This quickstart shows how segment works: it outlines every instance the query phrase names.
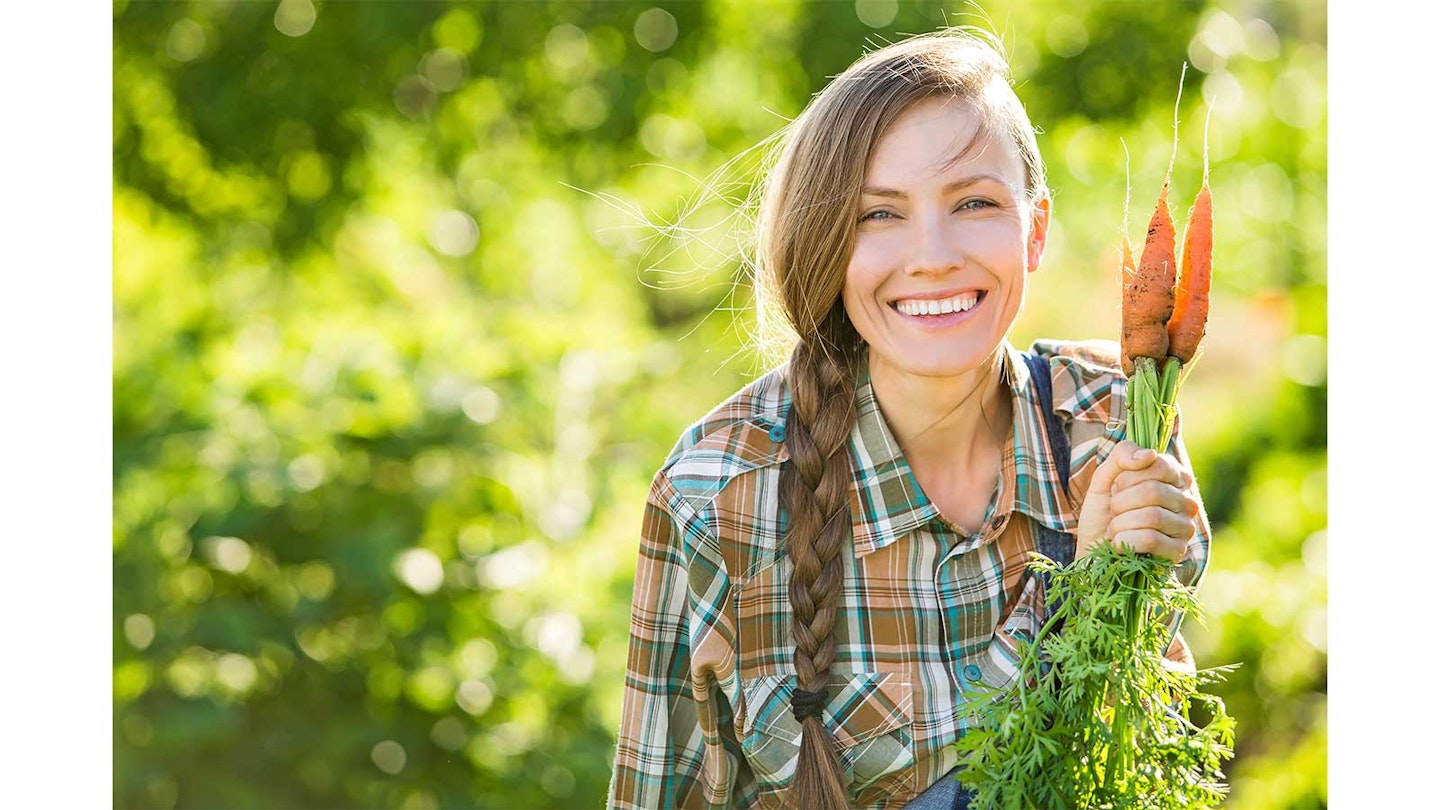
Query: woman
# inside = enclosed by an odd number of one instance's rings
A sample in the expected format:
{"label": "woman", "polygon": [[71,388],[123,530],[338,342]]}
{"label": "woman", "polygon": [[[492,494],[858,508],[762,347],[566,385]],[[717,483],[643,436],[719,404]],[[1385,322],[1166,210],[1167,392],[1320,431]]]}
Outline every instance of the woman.
{"label": "woman", "polygon": [[[1034,134],[996,47],[972,35],[948,32],[909,39],[865,56],[830,84],[792,125],[761,208],[759,270],[797,339],[788,362],[737,393],[687,430],[657,475],[648,500],[636,581],[624,708],[609,805],[616,808],[723,807],[877,808],[962,806],[952,743],[965,729],[961,707],[978,687],[1003,685],[1014,678],[1017,640],[1034,636],[1045,614],[1044,583],[1026,569],[1031,550],[1069,561],[1108,540],[1175,561],[1181,582],[1197,583],[1208,557],[1209,533],[1182,446],[1159,456],[1124,439],[1123,379],[1113,343],[1039,342],[1027,355],[1006,341],[1043,252],[1052,210]],[[1169,656],[1188,657],[1178,634]]]}

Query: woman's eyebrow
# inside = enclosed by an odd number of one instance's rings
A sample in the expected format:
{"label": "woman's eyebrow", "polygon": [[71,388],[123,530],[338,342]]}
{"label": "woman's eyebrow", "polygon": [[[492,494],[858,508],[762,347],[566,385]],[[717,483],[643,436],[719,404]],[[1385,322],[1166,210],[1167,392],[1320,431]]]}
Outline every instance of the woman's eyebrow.
{"label": "woman's eyebrow", "polygon": [[[1010,183],[998,174],[985,172],[958,179],[947,184],[942,188],[942,192],[947,194],[955,192],[988,180],[1010,188]],[[904,199],[909,196],[903,190],[880,186],[863,186],[861,190],[862,195],[899,199]]]}

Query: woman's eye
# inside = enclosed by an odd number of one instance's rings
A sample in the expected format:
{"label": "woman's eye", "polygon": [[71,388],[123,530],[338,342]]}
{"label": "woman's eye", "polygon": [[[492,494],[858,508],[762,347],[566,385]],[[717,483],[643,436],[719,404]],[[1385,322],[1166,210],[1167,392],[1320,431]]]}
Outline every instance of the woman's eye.
{"label": "woman's eye", "polygon": [[859,222],[873,221],[893,218],[894,214],[887,210],[879,209],[863,214],[860,218]]}
{"label": "woman's eye", "polygon": [[987,199],[977,198],[973,198],[963,201],[957,208],[957,210],[977,210],[985,208],[994,207],[995,203]]}

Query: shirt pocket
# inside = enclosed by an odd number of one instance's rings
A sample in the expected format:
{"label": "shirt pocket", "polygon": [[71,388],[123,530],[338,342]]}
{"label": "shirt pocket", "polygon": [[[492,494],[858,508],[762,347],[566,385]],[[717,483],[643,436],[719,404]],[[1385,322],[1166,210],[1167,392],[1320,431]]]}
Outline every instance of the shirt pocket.
{"label": "shirt pocket", "polygon": [[[886,672],[833,673],[829,682],[829,697],[820,718],[833,735],[840,765],[845,773],[851,795],[888,794],[902,787],[910,788],[914,777],[913,700],[912,685],[907,673]],[[792,715],[790,699],[798,683],[795,675],[772,675],[747,679],[742,683],[747,709],[742,744],[766,807],[774,805],[793,780],[800,745],[801,725]]]}

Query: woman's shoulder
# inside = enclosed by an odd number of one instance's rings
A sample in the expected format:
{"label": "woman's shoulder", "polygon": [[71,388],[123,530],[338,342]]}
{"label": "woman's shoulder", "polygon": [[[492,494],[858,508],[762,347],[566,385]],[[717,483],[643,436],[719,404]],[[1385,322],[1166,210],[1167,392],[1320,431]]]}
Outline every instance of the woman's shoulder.
{"label": "woman's shoulder", "polygon": [[1097,339],[1075,341],[1040,338],[1032,343],[1030,352],[1048,360],[1051,372],[1054,410],[1078,420],[1111,421],[1123,414],[1125,379],[1120,360],[1120,347],[1118,341]]}
{"label": "woman's shoulder", "polygon": [[667,477],[681,491],[690,496],[711,497],[734,478],[749,471],[784,461],[784,424],[791,401],[785,365],[781,365],[742,387],[689,426],[676,441],[658,474]]}

